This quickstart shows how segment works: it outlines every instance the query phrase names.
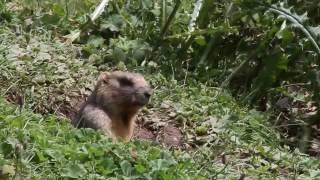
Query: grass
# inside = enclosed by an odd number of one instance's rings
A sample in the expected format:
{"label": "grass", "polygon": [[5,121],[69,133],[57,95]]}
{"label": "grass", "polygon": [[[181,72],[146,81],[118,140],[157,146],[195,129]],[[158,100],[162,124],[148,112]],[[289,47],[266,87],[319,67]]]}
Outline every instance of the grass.
{"label": "grass", "polygon": [[[266,120],[268,115],[239,106],[235,100],[227,93],[218,88],[210,87],[190,79],[185,84],[175,80],[165,78],[161,71],[153,72],[146,67],[138,67],[120,64],[112,68],[110,65],[96,67],[94,59],[83,58],[81,54],[83,46],[65,44],[60,38],[51,31],[39,28],[28,32],[22,31],[17,33],[11,24],[3,24],[0,30],[1,43],[0,48],[0,94],[0,172],[1,178],[22,179],[26,178],[39,179],[61,179],[65,178],[96,179],[164,179],[240,179],[244,177],[252,179],[315,179],[320,177],[320,164],[318,160],[281,145],[279,135]],[[62,107],[73,106],[72,98],[81,98],[88,93],[98,72],[102,70],[109,70],[114,68],[121,69],[127,68],[131,71],[138,71],[144,74],[155,87],[155,93],[145,113],[152,112],[159,112],[165,117],[172,116],[171,120],[184,134],[184,143],[195,146],[190,150],[169,149],[152,142],[146,142],[139,140],[135,140],[129,143],[113,143],[99,132],[88,129],[76,129],[72,127],[67,119],[58,114]],[[16,100],[20,107],[8,103],[3,99]],[[155,122],[160,124],[164,122]]]}
{"label": "grass", "polygon": [[63,178],[104,179],[105,177],[121,179],[205,179],[209,178],[220,179],[237,179],[243,175],[254,179],[259,177],[265,179],[287,179],[291,178],[303,179],[308,177],[313,178],[318,175],[319,161],[297,152],[292,152],[274,143],[273,138],[274,133],[269,128],[262,126],[260,121],[265,119],[258,112],[243,112],[242,118],[217,132],[198,137],[206,138],[207,145],[189,151],[175,150],[170,150],[150,142],[135,140],[130,143],[114,143],[99,132],[89,129],[74,129],[67,120],[53,115],[45,115],[35,114],[26,109],[20,112],[19,108],[0,100],[0,164],[2,177],[27,178],[41,179],[46,178],[52,179]]}
{"label": "grass", "polygon": [[70,126],[67,120],[63,119],[59,119],[53,116],[43,116],[27,112],[18,113],[15,108],[1,101],[0,105],[1,115],[0,152],[1,156],[0,160],[0,164],[2,168],[2,174],[10,175],[17,178],[28,177],[38,178],[42,177],[52,178],[63,177],[88,179],[95,178],[100,179],[104,176],[121,178],[122,179],[133,177],[143,179],[164,179],[168,178],[181,179],[185,179],[187,174],[192,175],[186,170],[191,168],[190,157],[184,157],[182,152],[177,152],[181,158],[175,158],[175,153],[160,149],[160,147],[153,146],[148,143],[137,141],[128,144],[120,143],[112,143],[111,140],[101,134],[90,129],[76,129]]}

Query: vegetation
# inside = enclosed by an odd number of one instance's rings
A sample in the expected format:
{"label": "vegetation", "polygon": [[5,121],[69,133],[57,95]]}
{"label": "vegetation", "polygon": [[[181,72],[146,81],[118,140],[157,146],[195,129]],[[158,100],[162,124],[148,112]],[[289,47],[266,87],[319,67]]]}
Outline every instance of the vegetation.
{"label": "vegetation", "polygon": [[[69,1],[0,0],[0,9],[0,174],[1,178],[26,179],[65,178],[102,179],[108,178],[121,179],[243,179],[247,177],[255,179],[320,179],[319,142],[318,106],[319,102],[319,57],[320,53],[319,26],[320,15],[318,2],[312,0],[279,2],[275,0],[197,0],[193,1],[167,0],[107,1],[103,13],[93,20],[91,15],[100,2],[96,0]],[[68,121],[76,112],[76,108],[89,93],[99,72],[115,69],[134,71],[143,73],[153,86],[155,91],[150,104],[140,113],[139,126],[155,134],[153,141],[144,141],[138,137],[129,143],[113,142],[98,131],[87,129],[74,129]],[[178,129],[183,135],[178,145],[168,145],[163,137],[164,126]]]}

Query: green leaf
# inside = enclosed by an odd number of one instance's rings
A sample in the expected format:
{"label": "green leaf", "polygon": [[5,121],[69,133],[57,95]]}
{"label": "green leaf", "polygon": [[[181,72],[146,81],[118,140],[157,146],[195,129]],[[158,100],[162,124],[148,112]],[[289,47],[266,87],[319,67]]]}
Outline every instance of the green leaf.
{"label": "green leaf", "polygon": [[139,61],[143,60],[145,57],[145,51],[141,49],[134,49],[132,55],[133,53],[133,58]]}
{"label": "green leaf", "polygon": [[154,160],[160,157],[161,152],[160,151],[158,148],[151,148],[148,153],[148,159],[153,160]]}
{"label": "green leaf", "polygon": [[100,31],[102,31],[106,29],[108,29],[112,31],[120,31],[121,28],[124,22],[123,17],[119,15],[113,15],[106,20],[102,20],[102,22],[100,26]]}
{"label": "green leaf", "polygon": [[35,153],[36,155],[34,160],[37,162],[42,162],[47,160],[47,157],[46,159],[42,151],[38,150],[37,149]]}
{"label": "green leaf", "polygon": [[146,171],[146,167],[144,166],[142,162],[138,162],[135,166],[135,169],[140,173],[144,173]]}
{"label": "green leaf", "polygon": [[283,42],[287,44],[293,41],[294,40],[294,36],[293,32],[288,29],[284,29],[286,30],[283,30],[279,36],[280,39],[283,39]]}
{"label": "green leaf", "polygon": [[44,24],[49,25],[58,25],[58,24],[60,21],[60,16],[56,15],[52,15],[46,14],[42,16],[41,20]]}
{"label": "green leaf", "polygon": [[62,17],[63,16],[65,16],[65,12],[64,9],[61,4],[55,3],[52,8],[52,11],[56,14]]}
{"label": "green leaf", "polygon": [[204,36],[198,36],[195,38],[195,42],[201,46],[205,46],[207,44],[205,39]]}
{"label": "green leaf", "polygon": [[49,156],[56,161],[61,161],[63,158],[64,160],[64,158],[60,151],[55,150],[51,149],[46,149],[44,152]]}
{"label": "green leaf", "polygon": [[100,171],[105,175],[109,175],[109,174],[113,173],[113,170],[117,169],[117,168],[114,161],[110,158],[105,158],[103,159],[99,162],[97,163],[97,167],[99,170]]}
{"label": "green leaf", "polygon": [[119,62],[123,61],[122,62],[126,60],[126,55],[122,49],[116,47],[116,48],[113,49],[113,56],[116,61],[121,61]]}
{"label": "green leaf", "polygon": [[122,171],[125,176],[131,176],[133,169],[132,165],[126,160],[124,162],[123,160],[120,164]]}
{"label": "green leaf", "polygon": [[81,164],[68,164],[68,166],[63,169],[62,168],[61,175],[61,176],[66,177],[74,178],[78,178],[84,176],[87,172],[87,171],[83,165]]}
{"label": "green leaf", "polygon": [[276,34],[276,35],[279,39],[283,39],[284,43],[289,43],[293,40],[294,36],[293,32],[291,31],[287,28],[287,23],[285,19],[282,24],[279,31]]}
{"label": "green leaf", "polygon": [[18,143],[19,145],[19,140],[13,137],[8,137],[6,141],[6,142],[12,146],[14,148]]}
{"label": "green leaf", "polygon": [[105,40],[101,36],[97,36],[91,35],[93,36],[90,36],[88,41],[87,43],[94,46],[95,47],[99,47],[103,46]]}
{"label": "green leaf", "polygon": [[320,176],[320,170],[310,170],[309,172],[311,177],[314,178],[319,178]]}
{"label": "green leaf", "polygon": [[207,134],[208,130],[208,128],[204,126],[200,126],[195,128],[197,129],[195,131],[198,136],[202,136]]}

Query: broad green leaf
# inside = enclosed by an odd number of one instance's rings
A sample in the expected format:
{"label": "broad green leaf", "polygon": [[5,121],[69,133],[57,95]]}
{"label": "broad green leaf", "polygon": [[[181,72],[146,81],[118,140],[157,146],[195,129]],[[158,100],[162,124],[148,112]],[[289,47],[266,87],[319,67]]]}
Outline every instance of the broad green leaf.
{"label": "broad green leaf", "polygon": [[94,47],[99,47],[103,46],[105,39],[100,36],[95,36],[93,35],[89,37],[88,44],[94,45],[92,46]]}
{"label": "broad green leaf", "polygon": [[143,173],[147,171],[146,170],[145,164],[144,166],[142,162],[138,162],[135,166],[135,168],[139,173]]}
{"label": "broad green leaf", "polygon": [[126,55],[122,49],[121,51],[121,49],[116,47],[116,48],[113,49],[113,56],[116,61],[120,61],[121,62],[122,61],[123,63],[126,59]]}
{"label": "broad green leaf", "polygon": [[87,171],[83,165],[81,164],[69,164],[64,168],[63,168],[61,172],[61,176],[65,177],[76,178],[83,177],[87,172]]}
{"label": "broad green leaf", "polygon": [[52,149],[48,149],[44,150],[45,154],[49,156],[54,160],[57,161],[61,161],[63,158],[64,160],[64,158],[60,151]]}
{"label": "broad green leaf", "polygon": [[201,46],[205,46],[207,44],[205,39],[204,36],[198,36],[195,38],[195,42]]}
{"label": "broad green leaf", "polygon": [[133,58],[139,61],[143,60],[145,57],[145,51],[141,49],[133,49]]}
{"label": "broad green leaf", "polygon": [[129,163],[131,162],[129,162],[125,160],[120,163],[120,164],[122,171],[125,176],[131,176],[133,168],[131,164]]}

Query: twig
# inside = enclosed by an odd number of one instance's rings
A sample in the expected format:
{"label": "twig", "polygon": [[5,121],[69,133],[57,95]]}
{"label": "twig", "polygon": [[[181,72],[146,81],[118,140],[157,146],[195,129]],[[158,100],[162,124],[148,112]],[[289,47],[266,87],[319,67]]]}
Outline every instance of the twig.
{"label": "twig", "polygon": [[250,56],[239,65],[227,78],[221,85],[220,87],[223,88],[227,87],[229,84],[231,80],[235,75],[241,71],[244,66],[245,68],[245,66],[251,59],[253,55]]}
{"label": "twig", "polygon": [[160,33],[160,37],[163,38],[169,27],[175,15],[181,4],[181,2],[182,1],[178,0],[175,5],[172,12],[168,18],[168,19],[165,24]]}

